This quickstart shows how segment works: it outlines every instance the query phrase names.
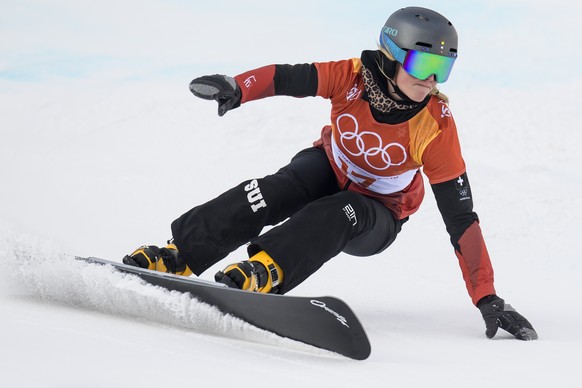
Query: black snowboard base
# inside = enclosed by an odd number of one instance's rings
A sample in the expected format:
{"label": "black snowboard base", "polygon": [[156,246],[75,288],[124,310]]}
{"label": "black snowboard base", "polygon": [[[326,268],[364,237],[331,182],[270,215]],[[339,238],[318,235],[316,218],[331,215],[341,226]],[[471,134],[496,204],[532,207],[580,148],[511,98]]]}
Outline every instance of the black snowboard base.
{"label": "black snowboard base", "polygon": [[284,337],[334,352],[353,359],[362,360],[367,359],[371,352],[371,346],[363,327],[349,306],[338,298],[326,296],[322,297],[302,297],[255,293],[230,288],[225,285],[192,277],[179,276],[127,265],[120,263],[92,257],[78,259],[94,264],[109,265],[122,272],[135,275],[153,285],[162,287],[168,290],[188,293],[200,301],[218,308],[221,312],[235,316],[257,327]]}

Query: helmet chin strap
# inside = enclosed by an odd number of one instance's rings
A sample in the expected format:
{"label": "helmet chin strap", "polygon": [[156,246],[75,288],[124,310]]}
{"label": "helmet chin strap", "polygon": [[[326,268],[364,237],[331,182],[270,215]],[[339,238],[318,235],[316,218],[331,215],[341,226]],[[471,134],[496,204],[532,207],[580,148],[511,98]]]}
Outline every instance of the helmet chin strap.
{"label": "helmet chin strap", "polygon": [[406,101],[412,101],[405,93],[401,91],[401,90],[391,78],[387,78],[389,82],[393,89],[393,93],[401,99],[401,100]]}

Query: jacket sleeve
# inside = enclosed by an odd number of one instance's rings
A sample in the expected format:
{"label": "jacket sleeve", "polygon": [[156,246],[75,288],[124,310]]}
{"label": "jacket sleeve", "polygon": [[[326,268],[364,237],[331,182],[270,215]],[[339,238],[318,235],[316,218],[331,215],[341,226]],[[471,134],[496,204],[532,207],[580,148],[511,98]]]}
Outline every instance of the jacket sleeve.
{"label": "jacket sleeve", "polygon": [[431,185],[439,209],[443,218],[458,260],[468,292],[474,304],[487,295],[495,294],[493,269],[487,249],[480,229],[478,216],[473,210],[472,195],[467,174],[465,173],[454,179]]}
{"label": "jacket sleeve", "polygon": [[318,83],[317,67],[313,64],[299,64],[295,65],[282,64],[270,65],[248,71],[234,77],[241,90],[242,94],[241,103],[273,96],[278,95],[282,95],[298,97],[315,96],[317,91]]}

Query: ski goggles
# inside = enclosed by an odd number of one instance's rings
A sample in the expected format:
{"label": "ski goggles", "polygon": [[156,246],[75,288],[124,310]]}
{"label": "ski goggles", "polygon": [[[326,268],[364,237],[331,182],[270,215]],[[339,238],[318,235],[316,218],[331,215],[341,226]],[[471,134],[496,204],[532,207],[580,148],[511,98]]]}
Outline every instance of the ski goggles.
{"label": "ski goggles", "polygon": [[380,38],[381,46],[388,50],[401,65],[406,72],[412,76],[419,79],[424,80],[434,74],[435,80],[439,83],[443,83],[448,80],[450,74],[455,61],[456,57],[451,57],[434,54],[416,50],[405,50],[398,47],[387,35],[383,30]]}

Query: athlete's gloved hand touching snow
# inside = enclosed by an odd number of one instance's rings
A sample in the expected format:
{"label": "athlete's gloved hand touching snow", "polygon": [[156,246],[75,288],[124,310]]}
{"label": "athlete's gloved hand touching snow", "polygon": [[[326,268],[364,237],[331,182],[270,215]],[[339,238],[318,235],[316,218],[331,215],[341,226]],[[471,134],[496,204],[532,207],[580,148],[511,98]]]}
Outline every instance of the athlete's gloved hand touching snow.
{"label": "athlete's gloved hand touching snow", "polygon": [[199,77],[191,81],[189,88],[194,95],[201,98],[209,100],[216,100],[218,103],[218,115],[222,116],[229,110],[239,107],[241,103],[241,91],[234,78],[223,75],[216,74]]}
{"label": "athlete's gloved hand touching snow", "polygon": [[490,295],[481,299],[477,304],[477,306],[481,312],[486,325],[486,336],[491,339],[496,335],[498,328],[502,328],[520,340],[536,340],[538,336],[535,330],[527,319],[520,314],[508,304],[505,304],[504,300],[496,295]]}

